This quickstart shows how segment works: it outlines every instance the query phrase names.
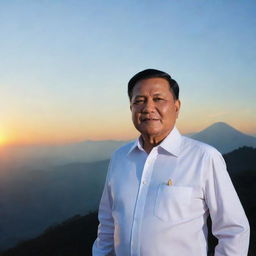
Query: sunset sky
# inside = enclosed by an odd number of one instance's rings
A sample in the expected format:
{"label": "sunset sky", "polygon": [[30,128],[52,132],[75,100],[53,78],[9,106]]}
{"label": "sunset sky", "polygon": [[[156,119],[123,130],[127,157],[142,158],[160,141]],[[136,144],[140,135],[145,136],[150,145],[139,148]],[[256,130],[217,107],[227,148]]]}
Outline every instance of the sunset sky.
{"label": "sunset sky", "polygon": [[26,0],[14,1],[2,0],[0,6],[0,145],[9,144],[66,143],[74,141],[113,139],[124,140],[136,137],[137,133],[131,122],[127,92],[127,81],[136,73],[146,68],[155,68],[168,72],[179,83],[182,108],[177,125],[182,133],[197,132],[218,121],[224,121],[243,132],[256,135],[256,1],[252,0],[247,1],[221,0],[212,1],[198,0],[124,0],[92,1],[60,0]]}

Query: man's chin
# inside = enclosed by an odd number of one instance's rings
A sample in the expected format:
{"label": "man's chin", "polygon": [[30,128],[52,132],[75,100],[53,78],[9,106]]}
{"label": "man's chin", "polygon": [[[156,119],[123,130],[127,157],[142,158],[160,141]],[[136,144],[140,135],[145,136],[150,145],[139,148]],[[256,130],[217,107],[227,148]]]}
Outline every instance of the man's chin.
{"label": "man's chin", "polygon": [[163,130],[161,126],[161,128],[157,127],[152,127],[146,126],[148,127],[138,127],[137,129],[143,137],[148,138],[159,138],[157,139],[161,138],[161,140],[165,138],[169,133],[171,130],[172,129],[168,130]]}
{"label": "man's chin", "polygon": [[139,132],[144,136],[151,137],[153,137],[161,135],[161,131],[158,129],[144,129]]}

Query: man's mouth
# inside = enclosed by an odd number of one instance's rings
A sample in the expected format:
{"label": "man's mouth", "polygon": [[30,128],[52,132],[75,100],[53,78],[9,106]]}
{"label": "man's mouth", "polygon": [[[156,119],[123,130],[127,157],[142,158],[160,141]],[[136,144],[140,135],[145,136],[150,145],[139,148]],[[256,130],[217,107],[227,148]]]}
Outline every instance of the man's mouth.
{"label": "man's mouth", "polygon": [[159,121],[159,119],[157,118],[142,118],[141,121],[144,122],[157,121]]}

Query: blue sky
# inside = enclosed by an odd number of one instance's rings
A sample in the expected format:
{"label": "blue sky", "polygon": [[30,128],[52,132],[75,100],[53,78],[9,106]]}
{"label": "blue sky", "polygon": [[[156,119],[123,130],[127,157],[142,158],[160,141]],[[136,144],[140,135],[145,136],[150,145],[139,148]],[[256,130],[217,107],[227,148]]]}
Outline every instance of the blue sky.
{"label": "blue sky", "polygon": [[1,112],[0,134],[7,142],[28,143],[61,142],[88,139],[126,139],[135,137],[137,133],[132,126],[125,87],[130,77],[140,70],[151,67],[160,69],[169,73],[178,81],[181,91],[182,111],[177,125],[183,133],[198,131],[217,121],[224,121],[247,133],[256,134],[255,110],[256,52],[256,1],[207,1],[203,0],[185,1],[155,1],[151,0],[131,1],[6,1],[0,2],[0,93],[2,97],[0,104]]}

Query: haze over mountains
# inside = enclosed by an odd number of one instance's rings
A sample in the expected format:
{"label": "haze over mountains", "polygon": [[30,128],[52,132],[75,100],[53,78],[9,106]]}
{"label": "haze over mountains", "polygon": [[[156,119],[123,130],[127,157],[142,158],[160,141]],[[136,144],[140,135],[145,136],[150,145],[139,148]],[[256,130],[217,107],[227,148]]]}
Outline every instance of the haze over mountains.
{"label": "haze over mountains", "polygon": [[[23,239],[35,236],[41,232],[47,227],[53,224],[64,220],[76,214],[85,214],[89,211],[96,209],[99,201],[107,169],[108,161],[113,151],[128,141],[86,141],[67,145],[55,146],[30,146],[1,148],[0,155],[0,195],[0,250],[8,247]],[[221,153],[226,153],[243,146],[250,146],[256,148],[256,138],[242,133],[230,126],[224,123],[216,123],[198,133],[188,136],[215,146]],[[229,164],[235,172],[246,167],[252,168],[232,158]],[[245,150],[240,151],[239,155],[244,154],[243,159],[247,156],[255,155],[255,151],[249,150],[250,154]],[[253,161],[246,161],[247,164]]]}
{"label": "haze over mountains", "polygon": [[103,160],[109,159],[113,151],[128,141],[120,141],[106,140],[104,141],[88,141],[77,143],[62,145],[54,145],[50,146],[40,145],[15,146],[11,146],[0,149],[0,177],[5,175],[7,171],[10,176],[13,172],[16,176],[18,172],[33,170],[45,170],[50,168],[54,166],[63,165],[71,163],[88,162],[102,161]]}
{"label": "haze over mountains", "polygon": [[[97,224],[97,213],[88,215],[84,217],[78,217],[77,214],[84,215],[88,209],[96,209],[102,190],[108,162],[103,160],[102,162],[78,164],[73,164],[62,166],[50,171],[40,171],[27,173],[19,182],[13,183],[14,187],[8,191],[12,192],[7,203],[1,206],[0,217],[0,251],[9,243],[9,245],[14,245],[16,241],[37,235],[43,232],[44,229],[50,225],[62,222],[65,218],[72,217],[63,224],[50,228],[41,236],[19,246],[3,254],[4,256],[39,255],[47,256],[52,255],[91,255],[91,246],[96,236]],[[249,255],[254,256],[256,247],[256,225],[255,218],[256,214],[255,199],[252,195],[256,192],[255,188],[256,168],[256,148],[247,147],[243,147],[224,155],[227,167],[245,209],[251,225],[251,245]],[[4,196],[0,193],[0,198]]]}
{"label": "haze over mountains", "polygon": [[[129,141],[122,141],[106,140],[104,141],[87,141],[76,143],[63,145],[51,146],[38,145],[34,146],[33,145],[25,146],[12,146],[0,148],[0,176],[8,170],[9,174],[13,170],[19,170],[46,169],[46,168],[58,165],[62,165],[74,162],[91,162],[104,160],[110,158],[113,151]],[[239,147],[246,146],[256,147],[256,137],[245,134],[237,130],[225,123],[221,122],[214,124],[199,132],[188,136],[194,139],[196,139],[209,144],[217,148],[222,153],[227,153]]]}
{"label": "haze over mountains", "polygon": [[13,245],[21,240],[33,237],[39,234],[46,228],[77,214],[83,215],[91,211],[95,211],[97,208],[105,180],[108,164],[108,160],[89,163],[76,163],[59,166],[48,169],[35,171],[26,171],[19,175],[7,180],[0,179],[0,251]]}

